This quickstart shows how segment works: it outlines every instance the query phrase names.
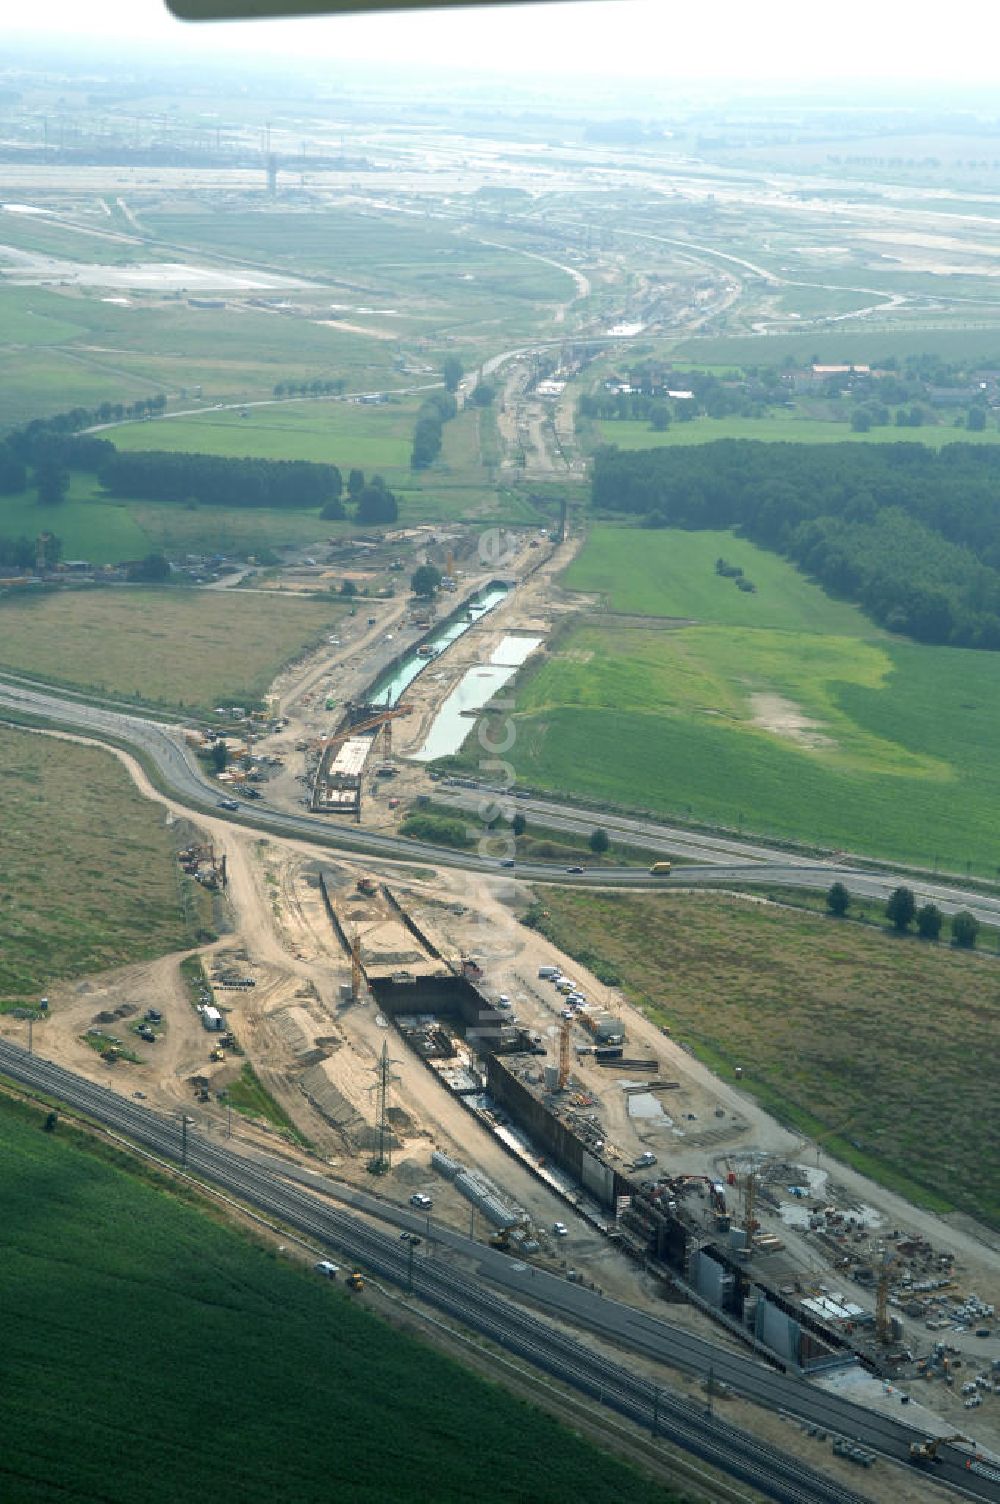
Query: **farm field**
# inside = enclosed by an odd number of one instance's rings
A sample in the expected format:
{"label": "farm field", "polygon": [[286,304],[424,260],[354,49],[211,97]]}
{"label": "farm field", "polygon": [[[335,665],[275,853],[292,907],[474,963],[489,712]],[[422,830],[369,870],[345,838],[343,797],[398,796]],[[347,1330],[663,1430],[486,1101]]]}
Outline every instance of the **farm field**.
{"label": "farm field", "polygon": [[122,451],[153,450],[191,452],[234,457],[299,460],[337,464],[346,476],[351,467],[382,472],[399,469],[409,474],[409,459],[419,397],[413,396],[382,405],[364,406],[326,398],[295,403],[282,402],[248,409],[248,418],[242,418],[238,410],[125,424],[106,430],[106,436]]}
{"label": "farm field", "polygon": [[546,888],[544,931],[572,954],[601,956],[620,974],[630,999],[729,1080],[741,1065],[743,1086],[783,1121],[809,1135],[833,1128],[823,1148],[891,1188],[939,1210],[960,1209],[993,1226],[1000,1226],[1000,1171],[983,1138],[991,1110],[992,1079],[982,1063],[992,1055],[1000,990],[1000,958],[957,951],[877,929],[727,897],[687,894],[593,895]]}
{"label": "farm field", "polygon": [[675,346],[674,358],[702,365],[733,367],[759,363],[778,364],[789,358],[797,364],[855,362],[878,366],[887,359],[932,354],[954,361],[975,360],[990,368],[1000,364],[1000,325],[975,328],[876,329],[868,328],[832,332],[816,331],[765,336],[707,336],[685,340]]}
{"label": "farm field", "polygon": [[335,624],[343,608],[334,603],[234,592],[182,592],[143,587],[134,589],[88,589],[20,597],[0,603],[0,667],[64,685],[192,710],[222,704],[247,704],[260,700],[280,667]]}
{"label": "farm field", "polygon": [[[54,981],[160,955],[196,941],[185,913],[173,844],[160,808],[139,796],[119,762],[106,752],[0,726],[0,783],[3,793],[3,889],[0,899],[3,945],[0,951],[0,1003],[35,1001]],[[189,884],[192,914],[205,912],[199,891]]]}
{"label": "farm field", "polygon": [[[601,594],[612,611],[649,616],[691,618],[722,625],[769,628],[885,639],[886,635],[869,621],[857,607],[831,598],[781,557],[726,531],[653,530],[627,526],[597,524],[590,530],[586,544],[562,576],[562,584],[570,590]],[[756,595],[736,589],[732,581],[715,574],[715,561],[721,556],[740,568],[758,586]]]}
{"label": "farm field", "polygon": [[269,397],[275,384],[283,380],[344,379],[349,390],[385,389],[401,383],[392,365],[393,345],[322,323],[323,309],[291,302],[285,314],[249,306],[244,297],[229,298],[224,309],[192,309],[185,300],[137,290],[117,294],[123,301],[107,302],[98,290],[57,292],[40,287],[3,287],[0,298],[0,427],[79,405],[98,406],[102,401],[125,402],[161,391],[183,401],[199,386],[205,401]]}
{"label": "farm field", "polygon": [[[580,795],[589,799],[782,838],[995,877],[999,862],[991,814],[1000,798],[1000,654],[914,645],[875,631],[855,609],[830,599],[781,560],[725,535],[596,529],[567,580],[610,587],[614,604],[699,617],[700,625],[682,627],[590,619],[555,636],[547,653],[521,671],[516,686],[517,743],[512,759],[521,783]],[[710,563],[720,552],[769,584],[747,597],[714,575]],[[611,532],[610,557],[626,584],[610,582],[602,541]]]}
{"label": "farm field", "polygon": [[[13,1504],[102,1498],[109,1504],[174,1504],[206,1470],[206,1402],[224,1412],[226,1488],[245,1504],[269,1504],[278,1496],[304,1504],[390,1504],[400,1498],[401,1478],[412,1504],[448,1504],[485,1492],[494,1500],[558,1504],[569,1496],[586,1504],[623,1497],[637,1504],[670,1504],[674,1496],[564,1429],[538,1409],[475,1376],[441,1353],[378,1320],[355,1298],[136,1176],[123,1156],[101,1153],[62,1122],[45,1134],[40,1113],[0,1098],[0,1135],[5,1146],[0,1181],[7,1218],[1,1288],[7,1316],[0,1372],[6,1396],[9,1433],[0,1462],[0,1494]],[[53,1417],[58,1416],[59,1446],[52,1447]]]}
{"label": "farm field", "polygon": [[136,520],[128,504],[108,498],[90,474],[74,472],[65,501],[56,508],[39,506],[35,491],[31,488],[17,495],[0,496],[0,535],[7,538],[36,537],[42,529],[52,530],[63,542],[63,559],[83,559],[100,564],[140,558],[152,550],[149,536]]}
{"label": "farm field", "polygon": [[665,432],[657,433],[643,421],[594,421],[602,443],[617,445],[620,449],[648,449],[669,446],[685,446],[725,439],[755,439],[763,442],[818,443],[864,442],[868,443],[917,442],[936,448],[952,442],[994,444],[1000,442],[1000,427],[994,426],[977,433],[954,427],[950,421],[934,426],[925,424],[918,428],[897,428],[893,426],[872,429],[866,433],[855,433],[847,422],[827,422],[820,419],[788,416],[756,418],[718,418],[700,417],[684,422],[673,422]]}
{"label": "farm field", "polygon": [[85,559],[97,565],[141,558],[150,552],[162,551],[173,557],[186,553],[247,555],[285,544],[309,544],[344,531],[350,524],[319,520],[316,510],[202,507],[109,498],[90,473],[74,472],[66,500],[54,511],[38,507],[34,490],[0,498],[0,536],[34,538],[43,527],[53,530],[63,542],[63,559]]}
{"label": "farm field", "polygon": [[349,523],[319,520],[317,510],[195,507],[140,501],[127,503],[129,514],[148,540],[151,548],[173,557],[184,553],[223,554],[241,557],[288,545],[310,545],[348,530]]}
{"label": "farm field", "polygon": [[[213,213],[145,213],[142,224],[154,235],[175,242],[231,253],[233,245],[263,265],[291,267],[307,277],[310,272],[332,278],[358,279],[343,284],[342,293],[368,291],[380,307],[389,290],[417,295],[427,291],[444,312],[453,301],[492,305],[507,299],[561,302],[573,296],[573,281],[559,269],[518,254],[516,250],[486,244],[459,232],[446,222],[396,214],[380,215],[347,209],[298,213],[293,218],[284,212],[236,210]],[[370,315],[368,307],[355,311]]]}

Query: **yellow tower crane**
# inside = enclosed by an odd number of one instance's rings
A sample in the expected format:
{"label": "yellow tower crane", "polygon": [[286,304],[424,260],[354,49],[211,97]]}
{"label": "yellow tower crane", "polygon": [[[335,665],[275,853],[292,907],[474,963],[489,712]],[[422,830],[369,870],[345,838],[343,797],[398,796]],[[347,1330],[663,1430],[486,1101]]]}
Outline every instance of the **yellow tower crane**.
{"label": "yellow tower crane", "polygon": [[890,1271],[898,1256],[887,1250],[883,1255],[879,1269],[876,1287],[875,1332],[877,1342],[881,1345],[888,1345],[890,1341],[890,1326],[887,1309]]}

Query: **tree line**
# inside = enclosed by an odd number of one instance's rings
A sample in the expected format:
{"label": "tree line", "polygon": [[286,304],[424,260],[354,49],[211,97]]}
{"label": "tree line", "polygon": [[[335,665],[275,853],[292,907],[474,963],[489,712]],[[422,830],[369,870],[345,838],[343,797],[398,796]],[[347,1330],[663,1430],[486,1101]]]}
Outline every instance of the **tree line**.
{"label": "tree line", "polygon": [[45,567],[50,568],[61,560],[63,548],[62,540],[50,532],[43,532],[37,541],[23,536],[13,539],[0,537],[0,567],[17,569],[23,571],[35,570],[40,552]]}
{"label": "tree line", "polygon": [[410,463],[412,470],[426,469],[440,454],[443,438],[443,424],[456,416],[458,410],[457,401],[453,393],[446,390],[432,392],[418,409],[414,432]]}
{"label": "tree line", "polygon": [[592,484],[592,504],[603,511],[641,515],[647,526],[738,530],[754,542],[785,555],[834,593],[856,601],[877,623],[926,643],[1000,649],[1000,457],[992,447],[953,444],[936,451],[920,444],[814,445],[724,440],[698,446],[640,452],[604,448],[596,454]]}
{"label": "tree line", "polygon": [[[899,934],[907,934],[915,921],[919,937],[932,942],[938,942],[944,923],[944,915],[937,905],[929,901],[918,908],[914,892],[906,886],[898,886],[886,900],[885,914],[888,925]],[[969,910],[963,910],[953,914],[951,922],[951,935],[953,946],[962,949],[975,949],[980,929],[979,922]],[[836,880],[827,891],[826,902],[830,914],[837,918],[846,917],[852,901],[850,892],[842,882]]]}
{"label": "tree line", "polygon": [[305,461],[231,458],[203,454],[154,451],[114,452],[102,462],[97,472],[99,481],[111,495],[167,502],[187,502],[236,508],[295,508],[324,507],[340,501],[344,483],[338,466]]}

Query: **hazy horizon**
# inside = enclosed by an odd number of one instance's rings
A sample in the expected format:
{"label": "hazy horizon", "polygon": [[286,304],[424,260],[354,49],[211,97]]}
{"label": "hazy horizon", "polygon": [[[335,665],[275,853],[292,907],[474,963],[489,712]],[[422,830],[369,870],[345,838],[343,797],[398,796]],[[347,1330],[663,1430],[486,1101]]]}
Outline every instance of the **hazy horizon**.
{"label": "hazy horizon", "polygon": [[547,76],[560,83],[600,79],[609,88],[616,82],[723,84],[754,94],[778,87],[808,98],[811,86],[855,88],[862,94],[914,89],[936,98],[958,88],[994,83],[994,44],[1000,40],[1000,18],[969,0],[956,0],[944,29],[935,13],[920,13],[896,0],[876,8],[860,0],[846,0],[834,18],[820,18],[793,0],[772,0],[758,8],[723,0],[709,11],[681,12],[650,0],[561,0],[542,5],[196,24],[177,21],[159,0],[92,0],[84,28],[75,0],[37,0],[28,25],[0,28],[9,69],[12,57],[32,52],[72,53],[82,62],[97,48],[105,57],[109,41],[122,63],[154,47],[156,63],[201,57],[214,65],[248,66],[253,59],[272,68],[294,58],[314,71],[339,63],[521,78],[541,86]]}

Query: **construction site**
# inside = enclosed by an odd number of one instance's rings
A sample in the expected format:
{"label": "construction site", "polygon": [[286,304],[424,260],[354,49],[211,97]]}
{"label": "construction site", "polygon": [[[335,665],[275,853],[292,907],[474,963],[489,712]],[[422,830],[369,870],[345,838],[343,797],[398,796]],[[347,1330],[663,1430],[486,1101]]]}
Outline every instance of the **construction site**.
{"label": "construction site", "polygon": [[[302,1169],[376,1196],[388,1217],[410,1210],[426,1222],[510,1254],[513,1267],[548,1274],[669,1321],[913,1425],[916,1445],[973,1434],[979,1448],[1000,1455],[1000,1369],[994,1305],[1000,1294],[995,1258],[970,1234],[942,1223],[823,1157],[822,1142],[782,1130],[736,1083],[725,1083],[609,985],[522,923],[530,894],[502,875],[325,852],[305,839],[273,838],[206,813],[177,853],[181,871],[211,893],[223,938],[182,963],[171,957],[52,992],[45,1053],[190,1120],[198,1132],[250,1139]],[[503,585],[489,572],[455,574],[454,610],[436,628],[413,602],[382,603],[273,685],[266,711],[244,716],[235,732],[189,732],[188,747],[205,758],[221,740],[228,754],[215,784],[249,813],[255,799],[376,829],[392,828],[394,790],[427,775],[411,759],[460,677],[487,664],[512,633],[542,637],[562,609],[548,582],[562,555],[528,537],[514,538]],[[447,658],[422,652],[440,629],[453,634]]]}

